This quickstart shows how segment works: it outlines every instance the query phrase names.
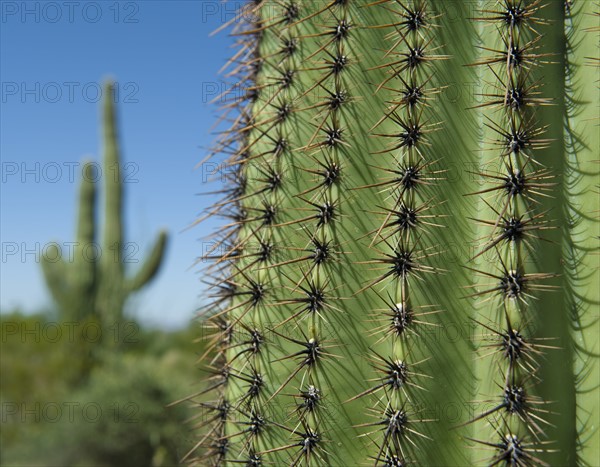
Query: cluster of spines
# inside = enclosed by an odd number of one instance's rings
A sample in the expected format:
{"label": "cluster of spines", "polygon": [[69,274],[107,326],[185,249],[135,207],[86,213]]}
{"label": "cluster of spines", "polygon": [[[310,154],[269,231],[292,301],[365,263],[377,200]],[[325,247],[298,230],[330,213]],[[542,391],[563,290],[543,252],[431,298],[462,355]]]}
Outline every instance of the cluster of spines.
{"label": "cluster of spines", "polygon": [[534,394],[537,382],[538,358],[548,346],[537,343],[528,332],[526,324],[532,321],[530,306],[537,293],[545,293],[552,288],[543,282],[553,276],[549,273],[529,272],[527,266],[534,255],[533,247],[548,227],[547,212],[539,212],[539,198],[552,187],[550,174],[536,155],[551,143],[542,137],[546,129],[538,125],[536,109],[551,102],[540,96],[540,83],[534,80],[535,70],[545,55],[538,53],[541,36],[537,30],[544,22],[538,15],[541,0],[502,0],[493,8],[484,10],[480,19],[497,33],[499,46],[482,47],[484,57],[477,63],[491,73],[495,91],[484,95],[485,102],[478,107],[484,109],[484,125],[494,137],[486,142],[499,172],[479,174],[491,185],[477,193],[492,218],[473,220],[488,229],[483,243],[473,261],[487,252],[493,253],[495,270],[472,269],[484,278],[472,296],[480,298],[485,310],[490,310],[489,324],[479,323],[492,341],[484,346],[484,358],[499,355],[494,361],[491,372],[497,369],[497,377],[494,382],[499,395],[487,402],[494,403],[492,408],[474,417],[471,422],[490,423],[497,439],[472,439],[495,452],[489,465],[545,465],[540,456],[547,442],[543,440],[549,411],[544,408],[545,403]]}
{"label": "cluster of spines", "polygon": [[352,62],[347,42],[354,26],[348,17],[348,0],[325,0],[309,4],[304,3],[294,26],[298,28],[300,41],[310,44],[302,60],[301,72],[311,75],[312,82],[305,83],[296,96],[295,112],[302,120],[301,140],[295,148],[291,170],[295,171],[296,193],[290,193],[294,203],[287,220],[279,222],[276,227],[282,230],[282,237],[291,239],[293,235],[307,246],[301,248],[288,246],[287,251],[293,256],[273,265],[282,280],[282,295],[275,305],[284,313],[272,330],[287,351],[276,361],[288,363],[270,397],[288,401],[284,420],[277,426],[285,437],[282,444],[265,450],[264,454],[285,453],[291,465],[327,465],[335,454],[327,448],[329,443],[330,415],[326,402],[329,388],[327,374],[330,366],[338,357],[333,350],[334,342],[326,333],[334,321],[332,314],[339,313],[337,290],[329,268],[338,261],[341,253],[335,228],[341,217],[340,189],[344,176],[343,148],[349,144],[340,118],[352,98],[343,78]]}
{"label": "cluster of spines", "polygon": [[[261,279],[248,273],[249,267],[269,261],[274,253],[270,238],[261,231],[261,227],[270,225],[273,214],[267,195],[278,190],[280,178],[276,168],[263,170],[262,191],[255,193],[250,188],[252,181],[246,164],[252,157],[252,132],[255,122],[253,107],[260,98],[262,89],[256,86],[258,76],[265,63],[259,51],[262,37],[260,9],[265,2],[257,0],[244,5],[232,22],[239,50],[228,63],[230,70],[225,76],[234,82],[227,91],[216,99],[222,106],[222,120],[230,123],[230,128],[220,133],[215,147],[209,155],[209,159],[225,153],[226,158],[220,161],[219,175],[226,188],[221,192],[222,198],[215,203],[200,220],[216,215],[227,219],[227,224],[215,235],[208,238],[211,248],[198,260],[211,263],[205,270],[211,301],[204,312],[209,316],[203,325],[209,336],[202,336],[209,344],[200,362],[211,376],[205,382],[206,387],[189,398],[200,407],[196,426],[200,431],[200,441],[182,459],[194,465],[221,465],[231,458],[234,449],[247,459],[247,465],[262,465],[261,457],[256,450],[256,440],[266,428],[266,418],[257,407],[256,401],[262,394],[264,383],[261,371],[260,355],[266,342],[266,334],[259,324],[243,323],[240,318],[252,314],[263,303],[267,290]],[[233,385],[244,387],[244,395],[237,400],[230,400],[229,391]],[[261,206],[250,211],[246,200],[260,198],[251,206]],[[213,401],[205,402],[208,396],[213,395]]]}
{"label": "cluster of spines", "polygon": [[[249,40],[257,42],[256,62],[261,66],[247,88],[253,99],[247,124],[234,132],[245,136],[245,146],[240,149],[244,159],[236,163],[244,174],[247,182],[247,193],[241,201],[242,208],[248,214],[236,239],[237,249],[240,253],[236,259],[235,274],[241,275],[246,299],[233,301],[226,313],[239,335],[236,346],[228,349],[227,358],[243,377],[238,380],[239,384],[228,391],[239,408],[236,418],[227,425],[233,433],[227,437],[236,444],[225,460],[233,462],[244,462],[248,465],[262,465],[276,438],[276,433],[282,426],[271,399],[276,387],[273,372],[267,371],[274,357],[273,343],[278,336],[271,326],[269,309],[277,303],[277,288],[281,286],[272,270],[285,246],[282,238],[278,233],[278,227],[285,219],[282,204],[290,185],[289,174],[294,143],[289,124],[294,117],[295,103],[299,90],[301,39],[296,35],[294,25],[301,15],[301,4],[292,0],[278,2],[261,1],[258,22],[242,34]],[[239,361],[241,352],[245,360]]]}
{"label": "cluster of spines", "polygon": [[381,336],[377,342],[385,348],[385,354],[372,350],[371,363],[378,376],[368,382],[368,389],[355,396],[352,400],[367,397],[375,401],[375,406],[367,409],[375,421],[359,425],[368,431],[363,435],[371,438],[376,449],[373,458],[375,465],[404,465],[416,460],[419,442],[428,438],[422,431],[424,419],[415,408],[419,399],[415,390],[423,389],[423,375],[414,369],[420,365],[411,349],[424,316],[436,312],[431,305],[418,302],[411,293],[417,280],[426,281],[426,274],[440,271],[428,264],[433,253],[428,245],[432,228],[441,227],[437,222],[432,194],[428,188],[442,178],[442,172],[433,169],[435,162],[427,136],[440,125],[426,120],[432,117],[428,103],[440,90],[431,86],[433,65],[446,57],[436,54],[433,35],[435,17],[425,1],[378,1],[367,5],[385,9],[391,21],[374,27],[385,30],[385,39],[391,44],[375,68],[385,75],[373,92],[386,94],[387,107],[371,129],[372,136],[383,141],[384,149],[371,154],[381,179],[360,189],[378,189],[386,202],[372,213],[379,218],[376,228],[369,235],[371,249],[377,256],[368,262],[375,270],[376,278],[365,285],[362,291],[372,290],[386,306],[384,310],[374,310],[373,321],[378,323],[372,334]]}
{"label": "cluster of spines", "polygon": [[[304,2],[291,0],[273,1],[257,0],[246,4],[235,19],[241,22],[234,32],[239,38],[240,50],[231,61],[236,67],[228,76],[238,80],[220,100],[226,102],[224,117],[232,122],[231,128],[224,132],[211,156],[224,153],[230,156],[224,163],[227,188],[224,197],[206,215],[223,215],[232,221],[219,232],[212,251],[201,259],[214,262],[207,270],[215,277],[206,283],[216,291],[206,313],[210,316],[206,322],[216,331],[207,352],[212,357],[208,387],[192,397],[217,392],[216,403],[201,403],[204,435],[193,451],[217,465],[227,462],[261,465],[280,452],[288,453],[292,465],[323,462],[325,455],[322,417],[324,395],[313,375],[324,359],[332,358],[320,329],[320,320],[335,307],[332,300],[333,290],[319,269],[334,259],[338,251],[327,229],[339,216],[339,206],[333,195],[340,182],[342,167],[336,150],[345,142],[336,117],[348,98],[339,78],[348,64],[344,43],[350,29],[349,21],[344,18],[346,1],[333,0],[310,14]],[[300,35],[300,25],[307,19],[330,11],[336,22],[322,34]],[[298,122],[290,123],[293,118],[302,118],[313,110],[318,113],[314,134],[296,145]],[[307,69],[308,57],[300,57],[302,43],[307,40],[322,42],[317,51],[326,55],[321,66]],[[303,72],[320,70],[324,76],[315,86],[304,91],[299,77]],[[297,194],[299,173],[288,176],[298,169],[316,186]],[[307,248],[291,247],[297,233],[287,236],[291,229],[306,232]],[[290,371],[285,377],[264,366],[277,365],[278,371]],[[287,396],[294,407],[291,411],[280,400]],[[311,100],[307,96],[322,95],[325,89],[326,97]],[[297,339],[288,337],[292,328]],[[298,393],[288,394],[295,385]],[[308,323],[307,332],[300,327]],[[227,400],[233,393],[236,400]]]}

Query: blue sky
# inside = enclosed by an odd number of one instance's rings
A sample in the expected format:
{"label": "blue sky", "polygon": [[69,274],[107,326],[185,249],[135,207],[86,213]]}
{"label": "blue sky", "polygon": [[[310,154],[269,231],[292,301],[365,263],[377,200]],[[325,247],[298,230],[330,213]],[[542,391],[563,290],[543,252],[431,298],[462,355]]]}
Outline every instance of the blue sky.
{"label": "blue sky", "polygon": [[215,138],[213,128],[218,111],[209,101],[222,86],[218,71],[233,52],[231,38],[224,32],[210,38],[209,33],[231,17],[236,2],[190,1],[11,2],[2,0],[1,5],[0,75],[2,86],[0,125],[0,145],[2,172],[0,205],[2,250],[0,308],[4,311],[18,306],[30,312],[50,304],[36,255],[51,241],[74,242],[78,166],[84,156],[99,160],[100,154],[98,88],[107,75],[116,78],[120,92],[118,102],[122,149],[130,180],[126,185],[126,240],[140,246],[140,261],[160,228],[167,228],[172,236],[166,262],[156,280],[129,303],[136,316],[153,325],[176,327],[189,321],[202,301],[201,271],[191,265],[202,250],[202,237],[218,226],[216,220],[182,232],[212,199],[197,194],[214,188],[204,183],[212,167],[193,170]]}

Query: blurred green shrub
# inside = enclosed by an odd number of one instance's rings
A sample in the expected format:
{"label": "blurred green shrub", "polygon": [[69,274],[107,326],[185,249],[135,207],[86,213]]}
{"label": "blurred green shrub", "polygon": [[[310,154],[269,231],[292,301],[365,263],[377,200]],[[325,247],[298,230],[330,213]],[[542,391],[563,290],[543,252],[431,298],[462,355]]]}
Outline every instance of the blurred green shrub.
{"label": "blurred green shrub", "polygon": [[15,313],[2,315],[2,353],[0,357],[0,399],[2,404],[1,465],[22,466],[178,466],[178,461],[190,447],[189,428],[186,422],[189,412],[185,403],[168,409],[168,404],[189,394],[197,384],[198,376],[190,372],[195,360],[192,341],[193,329],[171,332],[140,329],[136,340],[121,352],[104,355],[101,365],[93,367],[85,381],[79,380],[82,362],[87,358],[76,351],[68,339],[52,343],[45,335],[35,339],[31,332],[24,341],[23,334],[12,332],[15,323],[34,330],[36,324],[53,323],[48,315],[25,316]]}

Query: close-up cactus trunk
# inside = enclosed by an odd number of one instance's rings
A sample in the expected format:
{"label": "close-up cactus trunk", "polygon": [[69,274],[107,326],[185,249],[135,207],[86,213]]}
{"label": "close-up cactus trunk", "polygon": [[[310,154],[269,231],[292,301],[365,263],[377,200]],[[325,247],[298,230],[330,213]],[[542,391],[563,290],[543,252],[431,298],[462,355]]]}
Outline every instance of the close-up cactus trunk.
{"label": "close-up cactus trunk", "polygon": [[210,345],[200,361],[209,375],[198,392],[188,398],[198,407],[196,447],[185,458],[195,465],[514,465],[600,465],[598,337],[599,333],[599,219],[599,5],[592,1],[518,0],[256,0],[245,2],[229,26],[239,48],[228,64],[231,89],[219,97],[230,129],[222,132],[210,157],[221,164],[222,198],[201,216],[227,219],[211,238],[212,250],[200,259],[212,262],[205,270],[211,302],[202,313]]}

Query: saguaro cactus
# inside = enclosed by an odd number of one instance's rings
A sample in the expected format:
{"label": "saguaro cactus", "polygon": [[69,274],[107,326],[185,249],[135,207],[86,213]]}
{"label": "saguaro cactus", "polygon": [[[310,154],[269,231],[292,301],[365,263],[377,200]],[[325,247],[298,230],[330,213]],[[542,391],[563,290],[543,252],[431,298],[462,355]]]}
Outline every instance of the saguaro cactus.
{"label": "saguaro cactus", "polygon": [[[123,180],[118,143],[114,102],[114,84],[109,82],[104,87],[103,117],[104,149],[102,174],[97,171],[95,165],[88,161],[84,164],[80,189],[77,228],[77,237],[72,257],[67,257],[58,244],[46,249],[41,263],[48,287],[60,308],[69,319],[81,319],[92,315],[107,327],[117,325],[122,319],[123,307],[128,296],[143,287],[155,276],[162,262],[167,240],[166,232],[160,232],[149,256],[131,278],[126,277],[124,256],[132,252],[125,242],[123,234]],[[104,199],[104,222],[102,240],[97,230],[96,180],[103,179]]]}
{"label": "saguaro cactus", "polygon": [[598,401],[599,263],[598,5],[588,1],[501,0],[497,1],[405,0],[257,0],[246,3],[231,23],[241,48],[231,61],[233,88],[221,98],[233,127],[222,135],[211,157],[223,157],[224,198],[206,212],[230,219],[214,240],[208,269],[214,301],[206,310],[211,345],[203,360],[210,375],[205,387],[191,397],[201,408],[198,445],[186,458],[200,465],[599,465]]}

